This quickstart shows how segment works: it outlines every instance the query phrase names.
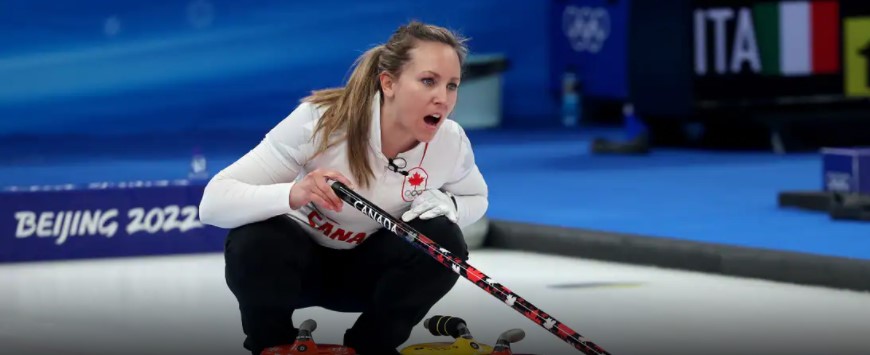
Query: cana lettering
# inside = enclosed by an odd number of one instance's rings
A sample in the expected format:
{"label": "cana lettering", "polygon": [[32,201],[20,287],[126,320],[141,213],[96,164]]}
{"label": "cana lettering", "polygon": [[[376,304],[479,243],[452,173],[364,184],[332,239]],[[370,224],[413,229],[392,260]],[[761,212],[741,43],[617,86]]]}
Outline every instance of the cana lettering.
{"label": "cana lettering", "polygon": [[347,231],[342,228],[337,228],[331,222],[319,223],[324,220],[320,214],[315,211],[309,212],[308,219],[309,225],[331,239],[358,244],[362,243],[366,237],[366,233],[362,232],[355,233],[352,231]]}

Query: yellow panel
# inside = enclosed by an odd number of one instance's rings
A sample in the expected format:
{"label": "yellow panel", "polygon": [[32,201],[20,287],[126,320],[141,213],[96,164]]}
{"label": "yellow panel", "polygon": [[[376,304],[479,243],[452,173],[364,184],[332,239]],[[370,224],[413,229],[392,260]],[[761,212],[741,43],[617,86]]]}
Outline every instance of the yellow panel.
{"label": "yellow panel", "polygon": [[845,61],[844,76],[845,90],[846,96],[856,97],[861,96],[870,97],[870,73],[868,73],[868,67],[870,67],[870,17],[851,17],[844,20],[844,56]]}

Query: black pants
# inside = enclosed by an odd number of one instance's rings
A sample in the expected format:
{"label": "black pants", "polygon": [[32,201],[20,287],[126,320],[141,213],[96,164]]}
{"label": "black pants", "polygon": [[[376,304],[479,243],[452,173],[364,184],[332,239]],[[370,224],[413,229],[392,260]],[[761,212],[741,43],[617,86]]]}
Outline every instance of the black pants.
{"label": "black pants", "polygon": [[[353,347],[362,355],[398,354],[396,349],[409,338],[412,328],[422,321],[427,313],[456,283],[458,275],[399,237],[383,229],[371,235],[353,250],[339,250],[323,247],[315,243],[297,223],[284,216],[280,216],[232,229],[227,236],[225,249],[226,282],[239,303],[242,327],[246,336],[244,347],[256,355],[268,347],[292,343],[297,333],[291,317],[295,309],[317,306],[340,312],[362,312],[360,316],[344,336],[344,345]],[[461,229],[443,216],[427,220],[413,220],[409,224],[440,245],[465,260],[469,254]]]}

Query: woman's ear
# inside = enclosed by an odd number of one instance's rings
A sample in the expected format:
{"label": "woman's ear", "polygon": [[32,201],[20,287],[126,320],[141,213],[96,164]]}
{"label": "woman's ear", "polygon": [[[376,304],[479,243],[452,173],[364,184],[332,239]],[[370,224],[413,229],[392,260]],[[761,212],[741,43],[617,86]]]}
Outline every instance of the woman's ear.
{"label": "woman's ear", "polygon": [[395,82],[393,77],[387,72],[380,73],[378,78],[380,82],[381,89],[385,98],[392,98],[394,95],[394,86]]}

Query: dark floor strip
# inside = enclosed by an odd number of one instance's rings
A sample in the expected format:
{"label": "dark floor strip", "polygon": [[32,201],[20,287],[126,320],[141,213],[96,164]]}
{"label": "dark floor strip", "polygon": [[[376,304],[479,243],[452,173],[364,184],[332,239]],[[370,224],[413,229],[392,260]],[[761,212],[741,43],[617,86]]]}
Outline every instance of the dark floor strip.
{"label": "dark floor strip", "polygon": [[580,229],[557,227],[496,220],[492,220],[484,247],[535,252],[652,266],[761,279],[798,284],[865,291],[870,291],[870,260],[851,259],[772,250],[757,249],[665,238],[604,232]]}

